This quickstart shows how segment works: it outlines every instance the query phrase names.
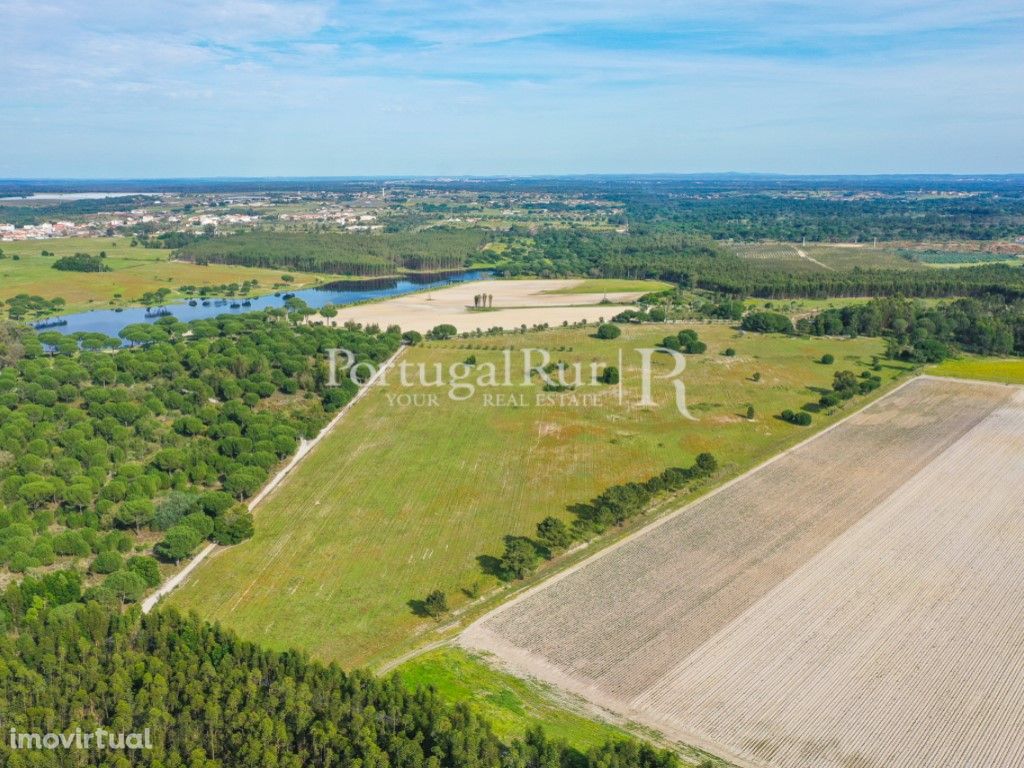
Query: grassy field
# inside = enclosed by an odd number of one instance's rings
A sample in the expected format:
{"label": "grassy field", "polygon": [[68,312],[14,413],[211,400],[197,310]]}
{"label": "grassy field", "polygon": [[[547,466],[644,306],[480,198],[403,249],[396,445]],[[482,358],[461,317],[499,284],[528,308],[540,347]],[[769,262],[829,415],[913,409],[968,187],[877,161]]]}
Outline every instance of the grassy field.
{"label": "grassy field", "polygon": [[650,292],[657,292],[673,288],[673,284],[652,280],[600,279],[587,279],[575,286],[558,289],[550,292],[557,294],[589,294],[607,292],[611,293],[620,292],[633,292],[637,291]]}
{"label": "grassy field", "polygon": [[[523,679],[500,669],[498,660],[487,654],[474,653],[456,646],[446,646],[420,655],[397,668],[401,680],[412,689],[431,685],[443,699],[453,703],[466,703],[489,721],[497,735],[505,740],[522,737],[528,729],[541,725],[549,737],[562,740],[582,753],[613,740],[632,737],[651,738],[661,742],[656,733],[635,723],[614,724],[608,720],[608,713],[602,713],[582,699],[535,679]],[[708,759],[712,765],[724,765],[707,754],[681,744],[665,742],[688,764],[697,765]]]}
{"label": "grassy field", "polygon": [[[665,334],[683,327],[627,326],[616,342],[593,339],[590,330],[564,329],[472,341],[437,342],[408,350],[406,362],[451,365],[474,355],[479,365],[502,360],[499,346],[542,347],[552,350],[552,360],[588,363],[597,358],[615,363],[619,348],[623,350],[623,404],[618,404],[618,388],[604,385],[600,406],[534,405],[541,386],[512,387],[528,401],[519,407],[485,401],[486,394],[510,395],[509,388],[498,388],[457,403],[436,388],[401,387],[397,377],[368,395],[256,512],[257,530],[254,539],[213,556],[170,600],[275,648],[297,646],[320,658],[350,665],[381,662],[436,636],[437,623],[417,614],[418,601],[435,588],[444,590],[456,612],[487,598],[501,582],[490,571],[507,535],[534,535],[536,522],[551,514],[570,520],[569,505],[587,501],[612,484],[648,478],[670,466],[689,466],[698,452],[711,450],[722,464],[720,479],[733,476],[809,435],[812,429],[792,426],[774,417],[782,410],[815,402],[838,368],[861,369],[884,349],[880,339],[805,339],[742,334],[720,323],[696,326],[709,347],[706,355],[690,357],[684,377],[689,409],[700,421],[684,421],[674,407],[672,383],[656,377],[668,373],[670,360],[657,355],[652,393],[661,407],[639,408],[639,358],[634,348],[656,345]],[[396,395],[439,395],[436,405],[399,402]],[[880,374],[888,381],[906,369],[886,364]],[[815,429],[840,418],[840,414],[815,416]],[[825,351],[836,355],[835,367],[815,362]],[[757,412],[753,421],[744,418],[748,404]]]}
{"label": "grassy field", "polygon": [[1024,359],[1018,358],[972,357],[964,357],[955,359],[948,359],[939,364],[928,367],[926,372],[933,375],[966,379],[985,380],[1011,384],[1024,384]]}
{"label": "grassy field", "polygon": [[[183,285],[212,286],[258,280],[259,287],[252,295],[270,291],[274,285],[280,283],[283,271],[222,265],[201,266],[169,260],[171,251],[130,247],[130,238],[59,238],[55,239],[0,244],[6,258],[0,261],[0,301],[24,293],[49,299],[60,297],[65,299],[67,312],[126,305],[137,301],[146,292],[166,287],[172,291],[171,298],[179,298],[178,287]],[[98,273],[61,272],[51,267],[56,258],[82,252],[98,255],[102,250],[107,253],[106,265],[113,271]],[[319,281],[319,275],[291,272],[295,279],[288,287],[306,287]],[[41,257],[42,250],[54,253],[54,257]],[[19,260],[11,259],[15,255],[21,256]]]}
{"label": "grassy field", "polygon": [[626,731],[612,724],[595,719],[585,711],[587,705],[538,682],[528,681],[499,670],[483,656],[455,647],[444,647],[419,656],[401,666],[397,671],[404,683],[411,688],[433,686],[444,699],[453,702],[466,702],[489,720],[497,734],[504,739],[522,737],[528,728],[541,725],[549,736],[562,739],[573,747],[582,751],[626,735]]}

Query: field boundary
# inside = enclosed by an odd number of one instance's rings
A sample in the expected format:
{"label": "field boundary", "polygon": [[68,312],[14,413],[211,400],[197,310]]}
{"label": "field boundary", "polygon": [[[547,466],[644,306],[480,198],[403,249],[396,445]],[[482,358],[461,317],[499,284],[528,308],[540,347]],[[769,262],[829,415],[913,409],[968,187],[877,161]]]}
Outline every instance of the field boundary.
{"label": "field boundary", "polygon": [[[880,397],[871,400],[834,423],[780,452],[733,478],[690,501],[678,508],[665,514],[578,562],[554,574],[502,603],[478,618],[466,627],[462,632],[467,632],[516,603],[577,571],[591,562],[612,552],[653,530],[667,523],[697,504],[711,498],[816,439],[839,427],[853,417],[875,404],[887,398],[918,379],[924,377],[944,381],[952,380],[946,377],[937,377],[920,374],[910,377],[893,388]],[[967,383],[980,384],[990,383],[1000,386],[1011,386],[996,382],[975,381]]]}
{"label": "field boundary", "polygon": [[[528,577],[529,583],[517,586],[509,584],[499,588],[500,592],[484,596],[477,605],[467,605],[460,611],[476,616],[464,624],[468,616],[452,616],[454,620],[432,630],[439,637],[426,643],[404,647],[399,654],[370,665],[377,674],[385,674],[422,654],[451,642],[457,643],[460,635],[504,608],[513,604],[549,584],[568,575],[597,557],[626,543],[656,526],[667,522],[693,505],[706,499],[819,436],[840,425],[851,417],[910,383],[923,374],[909,371],[909,377],[886,392],[874,394],[856,410],[844,416],[840,420],[809,436],[720,485],[700,493],[674,509],[671,501],[661,502],[646,513],[651,519],[628,533],[606,534],[593,541],[574,547],[562,555],[571,555],[575,549],[590,549],[579,561],[574,558],[536,581],[537,575]],[[727,324],[735,321],[702,319],[694,321],[667,321],[668,324]],[[928,377],[946,380],[950,377]]]}
{"label": "field boundary", "polygon": [[[308,441],[302,440],[298,449],[291,459],[262,489],[248,504],[248,508],[251,512],[267,497],[271,494],[301,461],[332,431],[353,406],[363,398],[367,392],[381,380],[407,348],[403,343],[384,363],[314,438]],[[186,581],[189,575],[209,556],[220,547],[214,543],[209,543],[179,572],[162,583],[157,590],[142,602],[142,613],[149,613],[160,600]]]}

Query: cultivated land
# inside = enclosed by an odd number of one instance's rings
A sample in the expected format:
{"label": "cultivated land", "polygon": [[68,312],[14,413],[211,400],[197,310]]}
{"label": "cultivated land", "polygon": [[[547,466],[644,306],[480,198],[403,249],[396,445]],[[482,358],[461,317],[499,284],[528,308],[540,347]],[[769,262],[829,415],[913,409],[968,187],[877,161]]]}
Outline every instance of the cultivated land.
{"label": "cultivated land", "polygon": [[[810,430],[782,422],[773,415],[815,401],[838,367],[859,370],[884,349],[880,339],[808,339],[742,334],[723,324],[693,325],[708,344],[707,354],[689,357],[685,375],[688,403],[700,422],[683,421],[674,408],[672,383],[655,378],[653,393],[661,408],[632,408],[639,395],[639,356],[629,350],[654,344],[685,326],[624,326],[621,339],[611,342],[591,338],[592,329],[563,329],[485,339],[433,343],[408,349],[403,362],[451,365],[475,354],[479,365],[502,361],[502,348],[544,347],[568,363],[614,359],[620,346],[624,351],[624,406],[617,405],[616,388],[605,385],[603,406],[534,406],[540,383],[525,388],[527,406],[487,405],[481,395],[456,403],[435,387],[402,388],[397,376],[368,394],[257,510],[255,538],[212,556],[170,600],[279,649],[295,645],[322,658],[351,665],[393,658],[412,643],[436,639],[434,622],[417,615],[412,607],[433,589],[444,589],[454,610],[464,610],[473,602],[462,590],[497,598],[497,578],[480,570],[501,553],[505,535],[534,535],[536,523],[550,514],[572,520],[568,505],[587,501],[612,484],[649,478],[669,466],[689,466],[700,451],[712,451],[723,465],[718,478],[733,476],[806,437]],[[440,394],[436,407],[389,402],[389,394]],[[880,373],[887,382],[907,369],[885,364]],[[815,362],[825,351],[836,355],[836,367]],[[670,361],[658,355],[655,375],[667,374]],[[818,414],[814,425],[825,425],[841,416]],[[751,422],[744,417],[749,404],[758,414]],[[727,346],[736,349],[733,358],[721,354]]]}
{"label": "cultivated land", "polygon": [[[664,284],[651,281],[584,280],[491,280],[466,283],[443,289],[409,294],[384,301],[337,308],[337,316],[326,321],[340,326],[347,321],[378,325],[382,328],[392,324],[400,325],[403,330],[427,331],[441,324],[452,324],[460,332],[497,327],[512,329],[525,325],[595,322],[600,318],[609,319],[626,307],[600,303],[606,301],[626,305],[652,290],[661,290]],[[494,298],[487,310],[474,310],[474,295],[489,294]],[[311,322],[325,322],[324,318],[318,315],[309,318]],[[588,288],[592,293],[576,292],[581,286]]]}
{"label": "cultivated land", "polygon": [[864,269],[923,269],[925,265],[903,257],[897,248],[854,243],[839,244],[763,242],[759,243],[736,243],[730,247],[741,258],[753,261],[761,265],[791,272],[847,271],[857,267]]}
{"label": "cultivated land", "polygon": [[524,673],[559,685],[665,733],[755,766],[1017,765],[1024,759],[1024,708],[1019,695],[1024,678],[1020,667],[1024,544],[1020,485],[1024,478],[1024,392],[1018,388],[923,378],[912,382],[833,429],[483,618],[462,636],[467,647],[492,651]]}
{"label": "cultivated land", "polygon": [[[19,294],[37,295],[47,299],[65,298],[67,312],[129,305],[138,301],[144,293],[164,288],[172,290],[170,298],[185,298],[176,289],[182,285],[215,286],[257,280],[260,284],[250,295],[265,293],[281,282],[282,273],[288,272],[295,278],[288,289],[304,287],[320,282],[320,276],[284,270],[271,270],[213,264],[206,267],[170,259],[171,250],[130,247],[131,238],[56,238],[58,239],[0,243],[0,247],[7,258],[0,260],[0,301]],[[111,272],[85,273],[53,270],[52,264],[58,258],[80,252],[97,255],[105,250]],[[43,250],[54,253],[53,257],[40,256]]]}

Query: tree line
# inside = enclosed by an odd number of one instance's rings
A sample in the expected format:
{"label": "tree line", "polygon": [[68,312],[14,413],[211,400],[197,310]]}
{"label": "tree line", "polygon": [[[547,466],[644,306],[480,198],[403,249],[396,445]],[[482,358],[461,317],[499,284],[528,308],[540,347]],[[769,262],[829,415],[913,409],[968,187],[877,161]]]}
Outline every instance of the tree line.
{"label": "tree line", "polygon": [[176,256],[200,264],[216,263],[275,269],[286,268],[301,271],[376,277],[396,274],[399,268],[414,270],[451,270],[464,268],[473,262],[480,250],[490,239],[490,233],[480,229],[431,228],[423,231],[393,233],[289,232],[258,231],[204,239],[186,244],[176,252]]}
{"label": "tree line", "polygon": [[[676,756],[632,739],[612,741],[583,754],[533,728],[521,738],[504,741],[466,703],[448,704],[431,688],[409,689],[395,676],[381,679],[362,671],[349,672],[313,661],[301,653],[268,651],[196,616],[161,608],[143,617],[136,607],[122,612],[88,599],[82,592],[78,573],[56,572],[7,586],[0,601],[0,699],[4,706],[5,739],[0,740],[0,761],[12,768],[63,766],[194,768],[349,766],[382,768],[677,768]],[[12,750],[6,729],[22,733],[92,731],[100,727],[116,732],[142,733],[149,728],[152,750]]]}

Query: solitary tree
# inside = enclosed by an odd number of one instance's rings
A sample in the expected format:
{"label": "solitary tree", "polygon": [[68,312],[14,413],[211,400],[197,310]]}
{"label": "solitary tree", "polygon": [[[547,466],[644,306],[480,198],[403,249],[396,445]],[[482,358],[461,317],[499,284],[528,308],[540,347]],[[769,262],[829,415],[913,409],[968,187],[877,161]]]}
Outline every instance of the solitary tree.
{"label": "solitary tree", "polygon": [[424,609],[429,616],[437,618],[448,612],[449,608],[446,595],[442,590],[434,590],[427,595],[424,601]]}

